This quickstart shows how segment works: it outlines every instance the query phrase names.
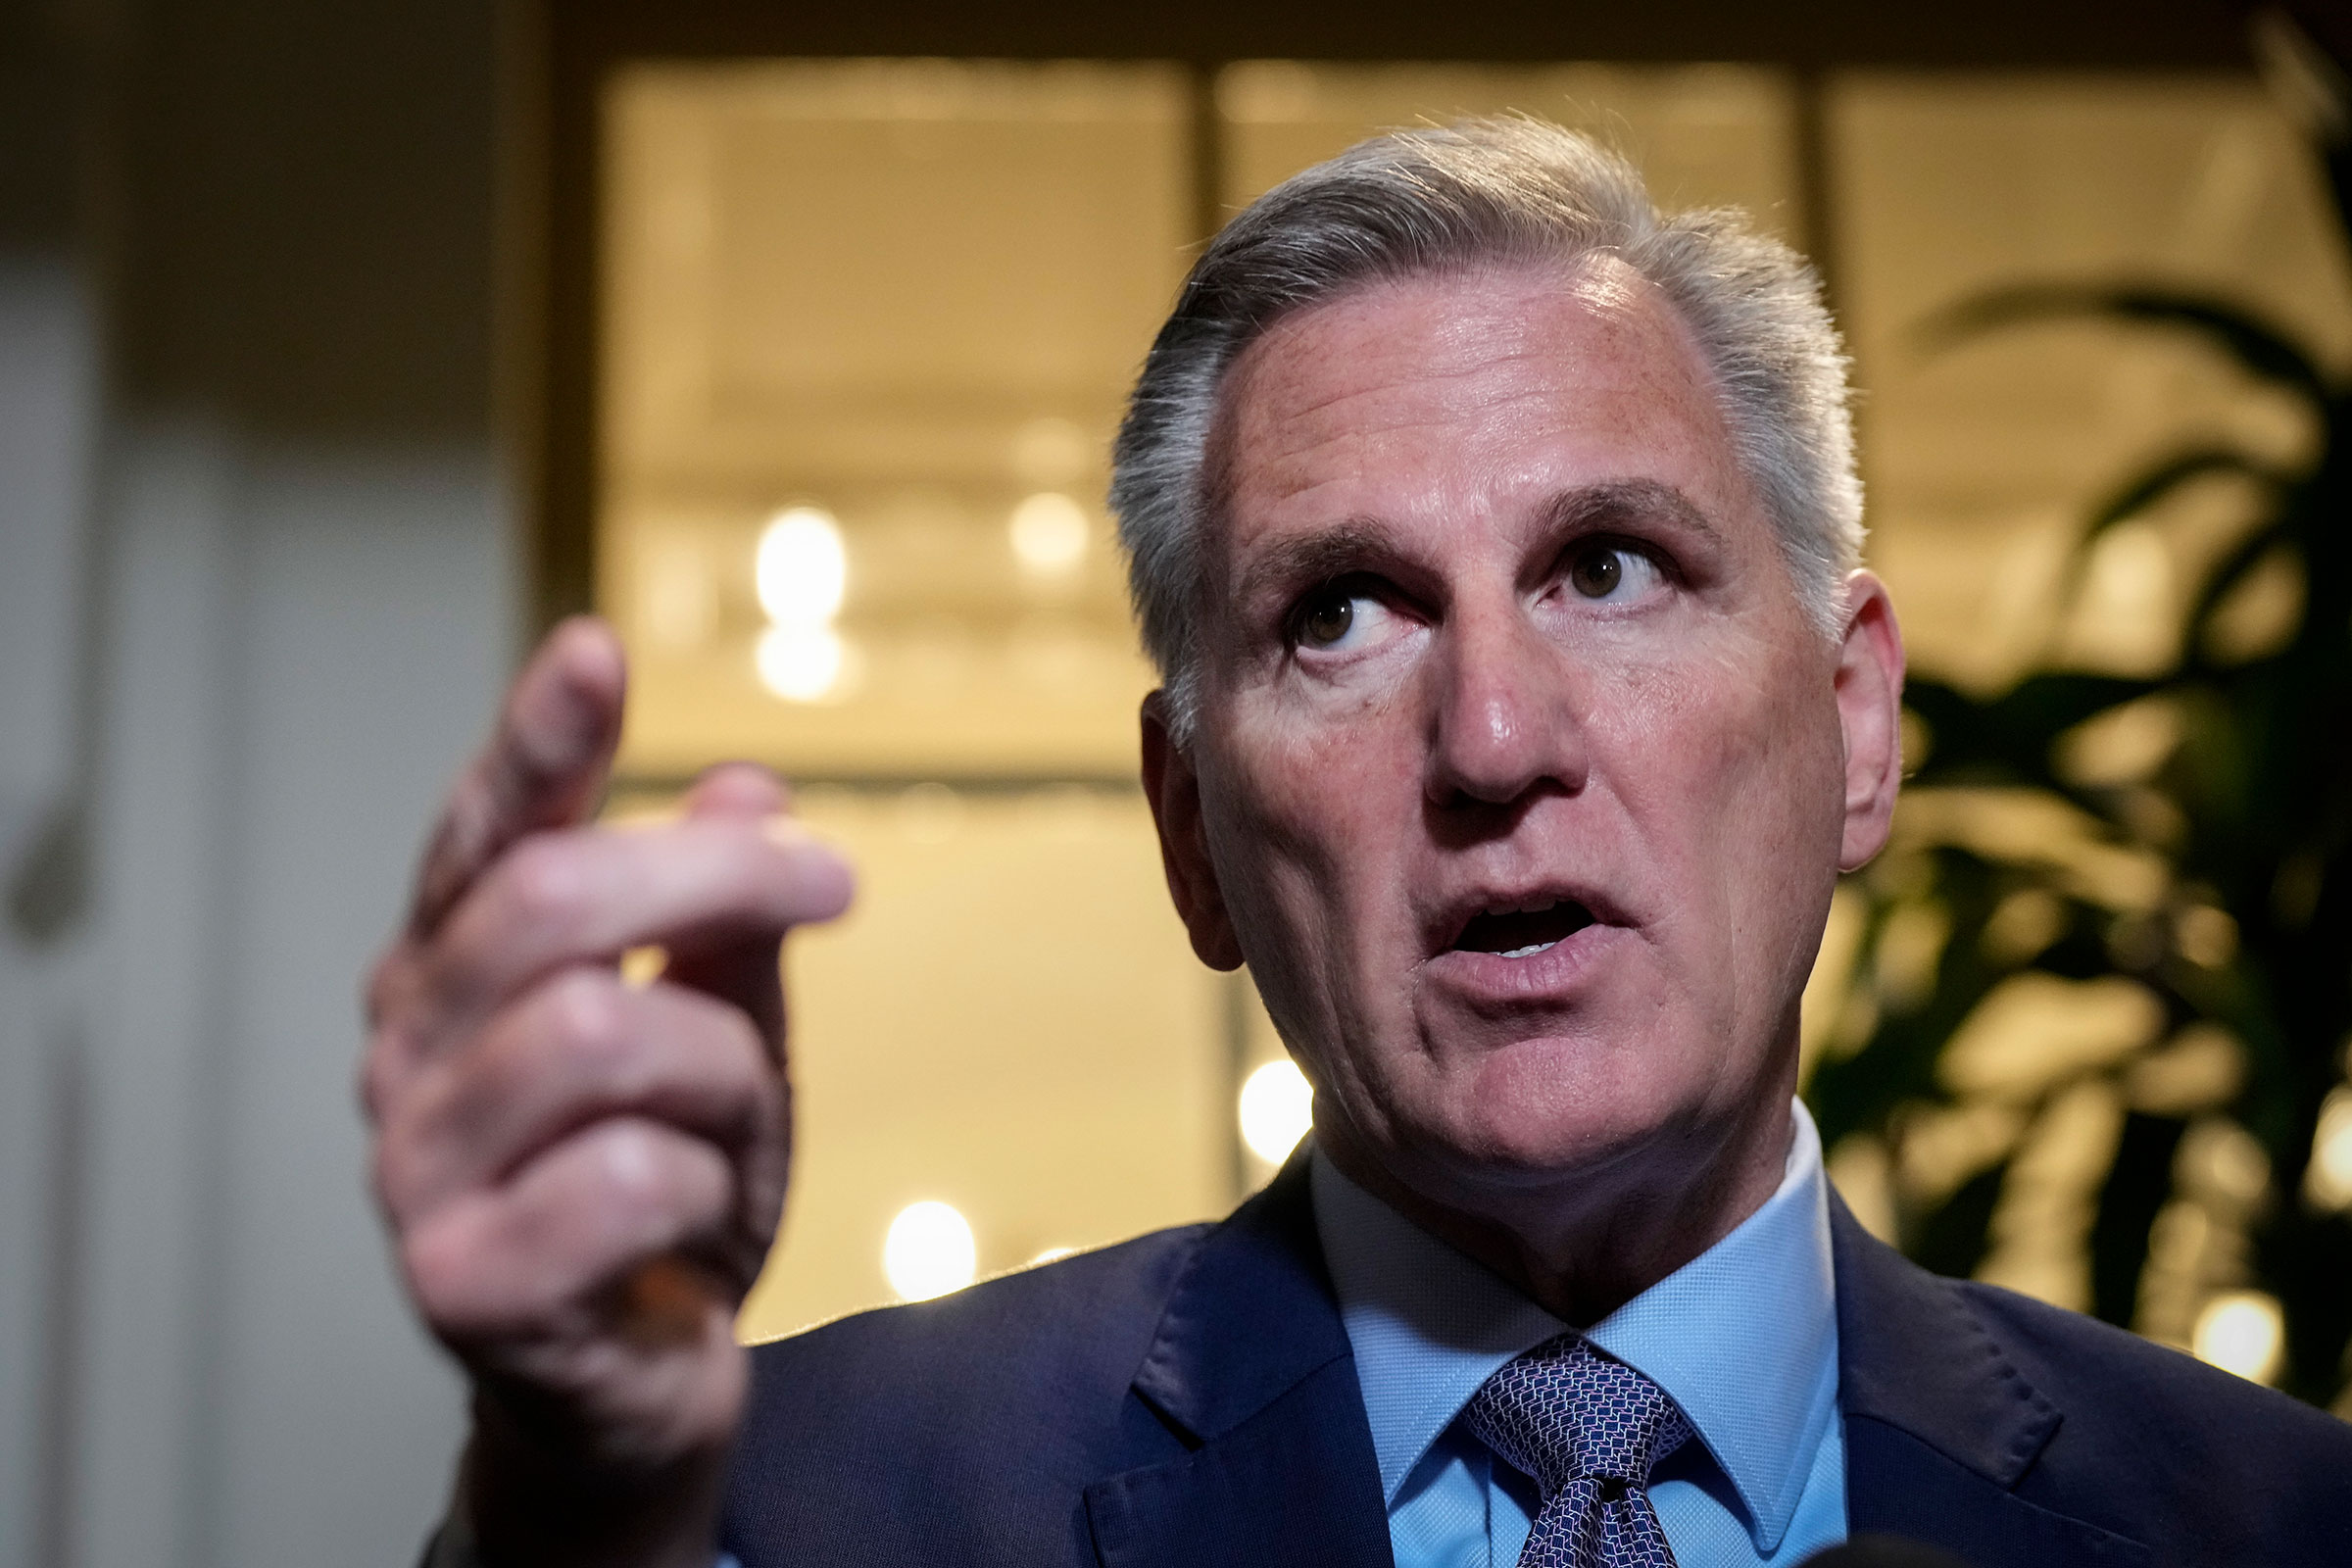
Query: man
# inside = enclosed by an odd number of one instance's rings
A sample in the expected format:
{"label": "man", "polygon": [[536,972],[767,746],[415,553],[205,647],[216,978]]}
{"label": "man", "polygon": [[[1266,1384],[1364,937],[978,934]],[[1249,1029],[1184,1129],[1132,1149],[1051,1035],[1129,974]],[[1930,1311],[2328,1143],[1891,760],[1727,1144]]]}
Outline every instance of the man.
{"label": "man", "polygon": [[[1144,633],[1165,678],[1143,711],[1144,772],[1175,903],[1204,962],[1250,969],[1316,1095],[1313,1146],[1225,1224],[1158,1235],[743,1353],[728,1329],[777,1216],[786,1164],[776,940],[845,905],[847,871],[789,825],[779,785],[743,766],[709,774],[674,826],[628,833],[583,826],[617,731],[622,668],[600,629],[564,627],[524,673],[426,857],[414,919],[375,976],[366,1097],[378,1125],[377,1183],[420,1311],[474,1375],[476,1420],[441,1559],[487,1563],[1278,1563],[1787,1564],[1865,1530],[1937,1544],[1978,1564],[2341,1562],[2352,1557],[2352,1429],[2169,1351],[1998,1291],[1931,1279],[1862,1234],[1824,1183],[1817,1136],[1793,1098],[1799,1002],[1836,878],[1883,845],[1899,778],[1900,640],[1885,590],[1864,570],[1841,356],[1803,264],[1722,214],[1660,219],[1629,167],[1569,133],[1513,121],[1372,141],[1270,193],[1211,244],[1152,350],[1118,446],[1114,491]],[[615,956],[658,943],[662,978],[625,986]]]}

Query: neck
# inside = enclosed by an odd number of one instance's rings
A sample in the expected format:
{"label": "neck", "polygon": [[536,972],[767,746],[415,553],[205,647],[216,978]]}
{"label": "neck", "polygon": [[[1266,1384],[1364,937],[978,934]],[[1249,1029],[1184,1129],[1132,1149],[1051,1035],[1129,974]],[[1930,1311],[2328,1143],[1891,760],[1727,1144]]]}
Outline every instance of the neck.
{"label": "neck", "polygon": [[1654,1140],[1661,1147],[1616,1157],[1599,1169],[1575,1169],[1531,1182],[1520,1172],[1507,1184],[1467,1180],[1407,1182],[1396,1173],[1419,1162],[1381,1156],[1339,1118],[1327,1123],[1318,1101],[1316,1144],[1343,1173],[1429,1233],[1497,1274],[1565,1323],[1589,1328],[1723,1239],[1768,1200],[1782,1181],[1793,1129],[1788,1095],[1766,1095],[1728,1129],[1718,1126]]}

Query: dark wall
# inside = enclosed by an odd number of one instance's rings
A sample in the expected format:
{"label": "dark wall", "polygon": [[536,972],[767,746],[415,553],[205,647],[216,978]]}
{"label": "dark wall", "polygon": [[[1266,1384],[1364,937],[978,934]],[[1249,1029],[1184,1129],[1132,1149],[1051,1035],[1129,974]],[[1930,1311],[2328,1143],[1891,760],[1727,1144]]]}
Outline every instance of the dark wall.
{"label": "dark wall", "polygon": [[121,41],[111,118],[117,147],[106,176],[119,391],[131,404],[202,408],[252,430],[302,438],[481,437],[491,405],[496,25],[486,0],[148,0]]}
{"label": "dark wall", "polygon": [[2246,63],[2244,5],[2231,0],[1972,0],[1968,5],[1829,0],[1775,5],[1746,0],[1501,0],[1451,8],[1419,0],[1196,0],[1184,5],[1018,4],[1013,0],[901,0],[895,4],[797,6],[762,0],[678,0],[660,6],[622,0],[574,0],[556,9],[558,32],[662,52],[724,53],[751,47],[802,53],[953,53],[1224,59],[1291,55],[1329,58],[1535,58],[1641,61],[1734,60],[1811,66],[2111,66],[2206,68]]}

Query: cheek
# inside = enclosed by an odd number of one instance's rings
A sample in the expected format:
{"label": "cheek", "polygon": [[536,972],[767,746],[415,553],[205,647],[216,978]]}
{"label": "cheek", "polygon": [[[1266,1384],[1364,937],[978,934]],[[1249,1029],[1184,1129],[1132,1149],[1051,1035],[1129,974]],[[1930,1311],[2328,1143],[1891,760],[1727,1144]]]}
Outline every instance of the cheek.
{"label": "cheek", "polygon": [[1352,905],[1401,848],[1400,835],[1414,829],[1420,794],[1408,715],[1399,703],[1365,703],[1339,716],[1303,711],[1279,711],[1236,726],[1222,752],[1232,761],[1215,795],[1232,803],[1236,874],[1254,880],[1251,860],[1290,866],[1328,906]]}
{"label": "cheek", "polygon": [[1611,739],[1611,750],[1623,759],[1618,791],[1679,927],[1705,933],[1703,962],[1728,964],[1726,980],[1778,979],[1833,883],[1841,822],[1842,786],[1834,705],[1793,676],[1760,685],[1751,673],[1721,669],[1638,671],[1628,687],[1638,696]]}
{"label": "cheek", "polygon": [[1381,892],[1398,887],[1396,867],[1405,836],[1416,830],[1419,775],[1397,768],[1397,750],[1375,724],[1312,725],[1291,720],[1234,731],[1220,749],[1227,760],[1203,795],[1226,805],[1209,822],[1211,854],[1236,930],[1270,1010],[1294,1040],[1317,1038],[1345,1026],[1341,1014],[1354,1010],[1340,992],[1396,924],[1401,906]]}

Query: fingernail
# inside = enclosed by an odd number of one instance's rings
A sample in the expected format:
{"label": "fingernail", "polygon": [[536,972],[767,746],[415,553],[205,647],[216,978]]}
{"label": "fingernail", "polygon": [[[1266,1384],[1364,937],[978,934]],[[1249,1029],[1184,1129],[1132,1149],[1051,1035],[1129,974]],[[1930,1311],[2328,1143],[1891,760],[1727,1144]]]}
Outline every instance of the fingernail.
{"label": "fingernail", "polygon": [[760,818],[760,831],[773,842],[788,849],[820,842],[816,836],[799,819],[787,813],[776,813]]}
{"label": "fingernail", "polygon": [[813,851],[839,863],[846,871],[850,862],[846,853],[826,836],[798,818],[786,813],[778,813],[760,819],[760,832],[780,848],[803,852]]}

